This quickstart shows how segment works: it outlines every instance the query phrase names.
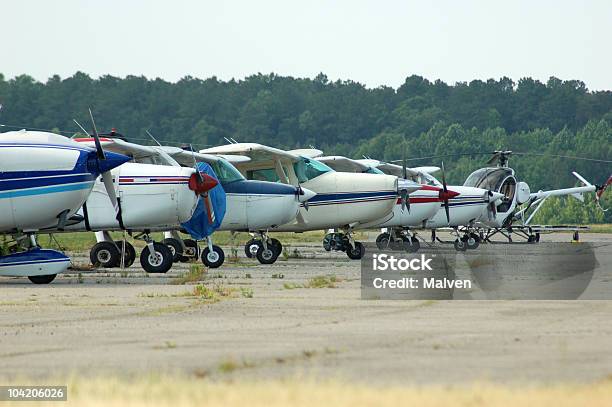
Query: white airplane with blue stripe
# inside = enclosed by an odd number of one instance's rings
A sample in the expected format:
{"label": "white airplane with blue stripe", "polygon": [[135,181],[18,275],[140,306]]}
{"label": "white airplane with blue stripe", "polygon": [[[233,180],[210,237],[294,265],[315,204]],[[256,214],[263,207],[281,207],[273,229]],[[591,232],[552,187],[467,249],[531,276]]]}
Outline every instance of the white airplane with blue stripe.
{"label": "white airplane with blue stripe", "polygon": [[[213,269],[223,264],[225,256],[221,248],[212,244],[211,236],[206,237],[206,247],[200,252],[196,242],[192,239],[182,240],[178,232],[182,230],[181,224],[191,219],[197,201],[190,201],[194,194],[189,194],[171,199],[169,194],[186,190],[188,178],[195,171],[192,167],[197,162],[206,162],[211,166],[226,195],[226,213],[218,230],[243,231],[257,232],[271,230],[296,218],[300,205],[316,194],[304,188],[259,181],[247,181],[231,163],[248,161],[248,157],[227,155],[222,156],[203,154],[169,146],[142,146],[119,138],[102,137],[101,142],[105,149],[130,155],[136,162],[123,165],[116,170],[119,176],[119,189],[124,197],[121,202],[125,228],[131,231],[142,231],[147,234],[153,231],[165,231],[165,239],[161,242],[170,249],[173,261],[185,261],[199,256],[204,264]],[[122,256],[111,245],[121,248],[122,242],[114,243],[108,231],[122,229],[108,214],[109,209],[106,204],[106,215],[91,215],[92,204],[88,201],[86,206],[89,220],[88,230],[96,231],[97,244],[90,253],[91,261],[106,267],[117,267]],[[141,263],[146,272],[167,272],[171,265],[154,268],[147,265],[148,257],[141,255]],[[257,257],[262,263],[273,263],[282,251],[282,245],[274,238],[274,255],[272,259]],[[203,198],[210,215],[215,216],[213,207],[205,194]],[[163,177],[173,173],[177,176],[183,174],[183,179],[170,180]],[[129,208],[124,207],[129,196],[133,196],[133,205]],[[182,201],[187,201],[184,213],[177,213]],[[129,255],[124,265],[129,267],[133,261],[133,255]],[[75,139],[82,143],[91,144],[93,139]],[[162,184],[173,183],[173,188],[162,188]],[[106,203],[105,199],[97,199],[103,207]],[[160,209],[160,213],[152,215],[151,211]],[[137,217],[136,221],[130,221],[129,216]],[[160,185],[159,190],[151,190],[156,185]],[[99,252],[98,248],[104,248],[105,252]],[[148,165],[151,170],[141,168]],[[153,162],[160,165],[145,164]],[[129,244],[128,250],[133,251]]]}
{"label": "white airplane with blue stripe", "polygon": [[[236,167],[249,179],[279,182],[309,189],[317,194],[303,205],[295,221],[280,226],[274,230],[298,232],[317,230],[338,229],[343,231],[329,234],[324,240],[324,247],[329,250],[345,251],[350,259],[360,259],[365,252],[362,243],[353,241],[352,234],[354,228],[383,217],[391,213],[399,195],[405,200],[407,195],[419,189],[419,185],[413,182],[400,180],[395,176],[362,173],[358,174],[337,172],[323,163],[312,158],[322,154],[321,150],[309,149],[286,151],[255,143],[236,143],[200,150],[201,153],[242,155],[251,158],[248,162],[236,163]],[[247,254],[263,247],[263,251],[272,257],[272,251],[267,248],[270,240],[263,233],[260,239],[249,243],[245,249]]]}
{"label": "white airplane with blue stripe", "polygon": [[11,237],[9,244],[0,255],[0,275],[28,277],[34,283],[49,283],[60,273],[66,270],[70,261],[63,253],[38,247],[34,233],[47,228],[63,229],[75,216],[78,210],[90,195],[96,179],[101,175],[106,177],[112,169],[128,161],[130,157],[84,146],[65,137],[53,133],[22,130],[0,133],[0,214],[0,234]]}

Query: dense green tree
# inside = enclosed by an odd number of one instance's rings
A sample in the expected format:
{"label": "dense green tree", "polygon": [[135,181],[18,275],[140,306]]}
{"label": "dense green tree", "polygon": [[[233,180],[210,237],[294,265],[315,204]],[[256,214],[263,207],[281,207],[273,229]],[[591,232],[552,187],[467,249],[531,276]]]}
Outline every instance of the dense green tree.
{"label": "dense green tree", "polygon": [[[487,154],[496,149],[509,149],[530,155],[514,155],[510,162],[521,180],[527,181],[533,190],[573,185],[577,180],[570,173],[575,170],[590,180],[603,182],[611,172],[609,164],[565,158],[560,156],[577,156],[609,160],[612,155],[612,91],[589,91],[583,82],[552,77],[545,83],[529,78],[521,78],[516,82],[507,77],[450,84],[412,75],[397,89],[386,87],[369,88],[350,80],[331,81],[323,72],[312,79],[259,73],[240,80],[221,81],[216,76],[204,80],[187,76],[175,83],[138,76],[120,78],[109,75],[94,79],[81,71],[65,79],[55,75],[42,84],[26,74],[8,80],[0,73],[0,124],[65,131],[68,136],[77,130],[73,118],[90,128],[87,107],[93,108],[98,128],[103,132],[115,127],[130,139],[144,143],[152,142],[144,131],[149,130],[160,140],[169,144],[190,143],[197,147],[225,143],[224,138],[264,143],[283,148],[314,146],[330,154],[341,154],[359,158],[363,155],[389,160],[408,158],[410,165],[438,165],[444,161],[449,181],[460,184],[474,170],[485,165]],[[576,203],[554,203],[559,211],[573,210]],[[593,221],[599,219],[590,214],[586,216]],[[423,161],[418,157],[436,156]],[[15,129],[6,125],[1,131]]]}

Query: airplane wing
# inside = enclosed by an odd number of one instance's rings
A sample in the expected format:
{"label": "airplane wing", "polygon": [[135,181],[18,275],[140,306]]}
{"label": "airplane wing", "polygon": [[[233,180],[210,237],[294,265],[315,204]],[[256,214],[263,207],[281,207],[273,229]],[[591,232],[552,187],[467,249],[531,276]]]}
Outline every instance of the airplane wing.
{"label": "airplane wing", "polygon": [[250,161],[249,157],[237,155],[218,155],[195,152],[176,147],[168,146],[152,147],[155,149],[161,149],[179,163],[185,166],[193,166],[194,161],[211,163],[220,160],[221,158],[225,159],[231,163],[244,163]]}
{"label": "airplane wing", "polygon": [[352,172],[361,173],[368,170],[369,166],[357,160],[354,160],[346,157],[340,156],[325,156],[321,157],[317,157],[316,160],[324,163],[336,171],[341,172]]}
{"label": "airplane wing", "polygon": [[275,163],[282,160],[286,161],[295,162],[299,161],[299,156],[289,152],[271,147],[262,145],[257,143],[236,143],[200,150],[199,152],[203,154],[213,154],[226,156],[227,155],[235,156],[235,155],[248,157],[251,160],[244,162],[234,163],[237,168],[244,170],[248,170],[264,166],[274,167]]}
{"label": "airplane wing", "polygon": [[[137,160],[142,158],[154,156],[159,154],[154,147],[146,146],[128,142],[121,139],[115,138],[101,137],[100,140],[102,146],[105,150],[130,156]],[[90,147],[95,147],[95,142],[94,138],[75,138],[74,141],[81,143]]]}
{"label": "airplane wing", "polygon": [[419,167],[412,167],[411,169],[415,171],[430,174],[432,174],[436,172],[440,171],[440,167],[432,166],[423,166]]}
{"label": "airplane wing", "polygon": [[310,148],[312,149],[297,149],[287,151],[295,155],[302,156],[309,158],[315,158],[320,157],[323,155],[323,151],[316,149]]}

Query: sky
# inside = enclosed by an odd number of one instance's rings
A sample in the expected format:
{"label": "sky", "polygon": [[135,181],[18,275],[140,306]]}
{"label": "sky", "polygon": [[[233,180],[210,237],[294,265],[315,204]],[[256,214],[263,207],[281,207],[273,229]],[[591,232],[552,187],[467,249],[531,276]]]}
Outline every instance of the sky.
{"label": "sky", "polygon": [[399,87],[409,75],[420,75],[431,80],[440,79],[448,83],[507,76],[515,80],[528,76],[545,82],[550,76],[582,80],[590,90],[612,90],[612,1],[521,0],[513,1],[380,0],[376,1],[268,0],[237,1],[231,0],[148,0],[38,0],[0,0],[0,71],[7,79],[24,73],[43,81],[56,73],[63,78],[82,70],[95,78],[106,74],[117,76],[138,75],[175,81],[188,75],[201,78],[240,79],[258,72],[312,78],[322,71],[331,79],[355,80],[372,88],[383,85]]}

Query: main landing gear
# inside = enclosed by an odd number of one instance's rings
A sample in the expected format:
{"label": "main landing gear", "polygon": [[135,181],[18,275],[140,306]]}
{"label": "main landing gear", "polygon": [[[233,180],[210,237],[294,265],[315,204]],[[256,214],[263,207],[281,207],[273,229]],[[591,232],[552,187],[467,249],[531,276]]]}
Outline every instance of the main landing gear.
{"label": "main landing gear", "polygon": [[455,228],[454,233],[457,237],[453,243],[455,250],[460,251],[473,250],[477,248],[483,240],[483,238],[473,230],[468,228],[469,229],[465,229],[463,235],[460,235],[460,232]]}
{"label": "main landing gear", "polygon": [[258,232],[259,238],[255,237],[249,240],[245,245],[245,255],[250,258],[256,257],[261,264],[273,264],[281,254],[283,249],[281,242],[277,239],[269,237],[266,232]]}
{"label": "main landing gear", "polygon": [[396,251],[405,251],[411,253],[417,252],[420,248],[420,243],[415,234],[411,234],[409,229],[401,229],[391,228],[388,232],[384,232],[377,236],[376,243],[378,249],[383,250],[388,249]]}
{"label": "main landing gear", "polygon": [[[90,260],[94,266],[101,266],[105,268],[122,267],[130,267],[134,262],[136,258],[136,251],[132,244],[124,240],[119,242],[114,241],[108,232],[104,231],[96,232],[96,239],[99,241],[92,248],[90,252]],[[142,251],[140,257],[140,262],[143,269],[149,273],[165,273],[172,267],[174,255],[172,251],[167,245],[153,241],[147,232],[138,235],[134,237],[145,241],[146,245]]]}
{"label": "main landing gear", "polygon": [[323,240],[323,246],[326,251],[340,251],[345,252],[350,259],[355,260],[361,259],[365,253],[365,248],[361,242],[354,241],[352,237],[352,232],[349,228],[346,233],[336,231],[328,233]]}

